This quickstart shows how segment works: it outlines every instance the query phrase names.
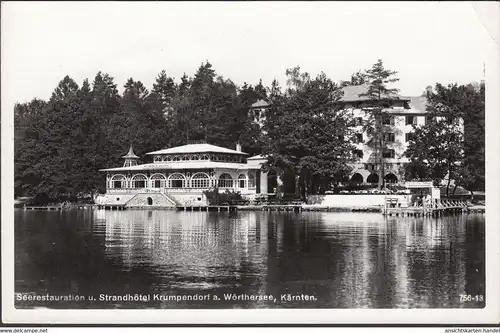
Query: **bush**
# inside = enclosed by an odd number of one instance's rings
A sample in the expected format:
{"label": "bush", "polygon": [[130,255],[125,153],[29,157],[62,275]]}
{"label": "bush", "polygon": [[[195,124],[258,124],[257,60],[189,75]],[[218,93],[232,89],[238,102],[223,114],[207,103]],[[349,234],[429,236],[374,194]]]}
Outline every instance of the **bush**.
{"label": "bush", "polygon": [[212,190],[207,190],[203,192],[207,198],[209,205],[229,205],[233,203],[235,201],[239,201],[244,200],[239,192],[230,191],[226,189],[226,191],[224,192],[219,192],[219,188],[215,188]]}

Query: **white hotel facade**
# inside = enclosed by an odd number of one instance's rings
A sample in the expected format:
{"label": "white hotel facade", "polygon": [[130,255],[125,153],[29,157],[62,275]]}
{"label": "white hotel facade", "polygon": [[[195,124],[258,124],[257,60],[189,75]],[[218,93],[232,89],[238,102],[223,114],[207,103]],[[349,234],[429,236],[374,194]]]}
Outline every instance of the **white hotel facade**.
{"label": "white hotel facade", "polygon": [[[357,157],[357,161],[351,165],[353,169],[350,176],[351,182],[362,184],[377,184],[379,176],[384,168],[384,177],[387,182],[395,182],[404,181],[404,165],[410,161],[404,154],[408,147],[408,143],[413,131],[413,125],[424,125],[428,114],[426,110],[426,97],[405,97],[398,94],[391,95],[387,100],[391,105],[383,111],[388,115],[384,120],[387,133],[384,141],[387,149],[383,151],[382,159],[385,164],[383,168],[375,152],[368,143],[370,136],[363,129],[363,124],[369,118],[365,110],[371,106],[372,101],[367,97],[358,96],[368,91],[368,85],[359,85],[343,87],[343,96],[339,101],[345,109],[349,110],[356,121],[354,145],[357,149],[353,152]],[[256,123],[263,125],[266,111],[269,106],[265,101],[261,100],[252,105],[251,109]]]}

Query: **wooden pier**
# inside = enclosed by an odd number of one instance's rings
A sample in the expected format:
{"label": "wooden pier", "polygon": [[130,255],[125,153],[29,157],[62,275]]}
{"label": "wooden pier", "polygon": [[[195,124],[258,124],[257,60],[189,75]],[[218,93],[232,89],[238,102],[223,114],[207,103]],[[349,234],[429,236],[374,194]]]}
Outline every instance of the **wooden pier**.
{"label": "wooden pier", "polygon": [[47,211],[54,210],[62,210],[83,209],[92,209],[96,207],[94,204],[72,204],[70,205],[59,205],[39,206],[30,206],[24,205],[22,208],[25,210],[43,210]]}
{"label": "wooden pier", "polygon": [[406,207],[384,207],[382,211],[384,215],[389,216],[439,216],[450,215],[474,212],[480,212],[484,213],[485,211],[484,207],[479,207],[480,209],[473,207],[469,207],[466,202],[460,201],[452,201],[437,205],[430,206]]}
{"label": "wooden pier", "polygon": [[97,209],[114,210],[124,210],[127,208],[123,205],[96,205]]}
{"label": "wooden pier", "polygon": [[26,210],[62,210],[63,208],[63,206],[59,205],[55,206],[24,206],[23,209]]}
{"label": "wooden pier", "polygon": [[225,211],[229,212],[232,211],[236,211],[238,210],[238,206],[232,205],[209,206],[203,206],[199,205],[201,206],[177,206],[177,210],[186,211],[219,211],[217,212]]}

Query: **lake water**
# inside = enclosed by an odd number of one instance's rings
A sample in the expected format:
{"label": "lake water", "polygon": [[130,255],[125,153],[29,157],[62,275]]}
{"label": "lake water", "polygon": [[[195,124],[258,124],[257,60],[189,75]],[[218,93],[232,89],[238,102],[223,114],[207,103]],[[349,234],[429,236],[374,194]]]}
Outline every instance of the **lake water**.
{"label": "lake water", "polygon": [[[121,211],[87,210],[57,211],[15,211],[15,304],[17,308],[36,307],[65,308],[272,308],[276,307],[315,308],[439,308],[484,307],[485,275],[485,220],[483,215],[460,215],[437,218],[407,217],[383,217],[380,213],[266,212],[230,212]],[[461,302],[460,295],[479,296],[466,302]]]}

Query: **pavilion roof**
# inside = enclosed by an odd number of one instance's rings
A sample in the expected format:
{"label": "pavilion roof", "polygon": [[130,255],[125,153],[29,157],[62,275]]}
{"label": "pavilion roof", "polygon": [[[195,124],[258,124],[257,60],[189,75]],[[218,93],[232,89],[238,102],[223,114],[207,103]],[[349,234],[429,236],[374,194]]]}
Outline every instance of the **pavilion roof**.
{"label": "pavilion roof", "polygon": [[260,165],[255,164],[237,163],[218,162],[208,161],[200,161],[192,162],[162,162],[142,164],[133,166],[125,167],[110,168],[106,169],[101,169],[98,171],[144,171],[172,169],[212,169],[216,168],[225,169],[234,169],[239,170],[256,169],[260,169]]}
{"label": "pavilion roof", "polygon": [[243,152],[230,149],[209,144],[203,143],[201,144],[190,144],[169,148],[147,153],[147,155],[166,154],[192,153],[222,153],[244,155],[249,155]]}
{"label": "pavilion roof", "polygon": [[126,155],[122,156],[122,158],[128,158],[139,159],[139,157],[133,152],[133,148],[131,144],[128,152]]}

